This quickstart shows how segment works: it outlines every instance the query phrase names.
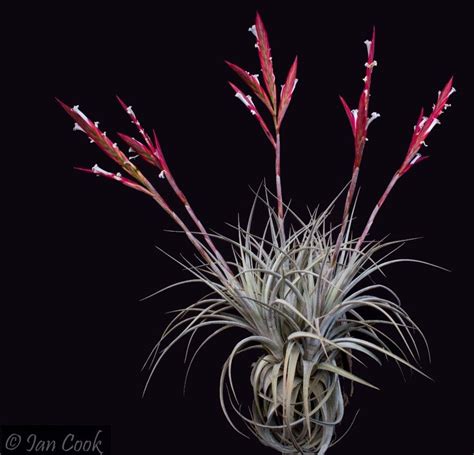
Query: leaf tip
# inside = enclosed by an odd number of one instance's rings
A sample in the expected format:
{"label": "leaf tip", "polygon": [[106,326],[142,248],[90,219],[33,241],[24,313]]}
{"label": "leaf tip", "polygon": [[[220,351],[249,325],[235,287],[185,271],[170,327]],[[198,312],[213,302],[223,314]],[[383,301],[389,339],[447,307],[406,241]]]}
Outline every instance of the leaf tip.
{"label": "leaf tip", "polygon": [[117,95],[116,94],[116,98],[119,103],[122,107],[123,109],[127,110],[127,106],[123,100]]}
{"label": "leaf tip", "polygon": [[54,97],[55,101],[65,110],[71,110],[71,107],[66,104],[60,99],[58,97]]}

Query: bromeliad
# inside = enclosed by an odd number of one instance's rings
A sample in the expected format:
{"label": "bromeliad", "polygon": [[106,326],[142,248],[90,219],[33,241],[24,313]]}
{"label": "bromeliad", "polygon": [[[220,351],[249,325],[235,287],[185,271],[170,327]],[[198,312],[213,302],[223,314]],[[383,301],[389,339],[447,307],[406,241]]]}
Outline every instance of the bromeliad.
{"label": "bromeliad", "polygon": [[[127,153],[79,109],[58,101],[74,121],[74,130],[84,134],[121,168],[123,173],[106,171],[98,166],[76,169],[117,182],[152,197],[185,234],[200,255],[200,264],[183,263],[192,277],[183,283],[199,282],[212,291],[194,303],[178,311],[147,360],[150,372],[145,389],[165,354],[180,340],[189,335],[191,342],[202,329],[211,331],[197,348],[189,363],[188,373],[199,351],[216,336],[231,328],[240,330],[242,337],[232,349],[222,368],[219,393],[222,410],[234,429],[241,431],[231,416],[231,409],[262,443],[282,453],[324,454],[335,441],[336,427],[341,422],[354,384],[377,388],[354,372],[354,364],[365,365],[362,356],[381,364],[380,357],[389,358],[423,375],[418,363],[420,352],[413,333],[423,334],[402,307],[394,291],[376,281],[375,274],[388,265],[408,259],[388,259],[387,249],[394,251],[400,242],[367,241],[368,234],[379,210],[398,180],[416,164],[427,158],[420,151],[445,110],[454,91],[452,78],[441,91],[430,115],[426,118],[421,110],[405,158],[376,205],[359,237],[352,237],[351,229],[354,212],[354,197],[370,124],[380,114],[369,111],[373,72],[377,64],[375,57],[375,29],[366,43],[368,56],[365,65],[364,85],[356,109],[351,109],[344,99],[340,98],[354,136],[354,159],[351,179],[346,194],[341,224],[330,229],[328,220],[336,201],[321,213],[315,212],[305,222],[285,204],[282,191],[281,174],[281,127],[296,87],[298,59],[294,59],[281,90],[277,92],[269,37],[259,14],[250,30],[255,37],[261,74],[251,74],[234,63],[226,62],[251,92],[246,93],[233,82],[229,82],[237,97],[257,121],[275,152],[276,208],[272,204],[273,197],[267,189],[258,193],[246,225],[236,224],[236,239],[209,233],[198,217],[173,175],[155,131],[150,134],[143,128],[131,106],[118,98],[120,104],[138,131],[139,139],[122,133],[117,135],[128,149]],[[250,381],[253,397],[249,413],[243,413],[233,378],[233,367],[238,355],[251,349],[260,351],[251,368]],[[269,217],[262,232],[254,232],[252,221],[257,200],[263,201]],[[163,195],[162,187],[166,182],[185,209],[185,216],[178,215]],[[232,245],[233,257],[226,259],[217,247],[222,241]],[[146,176],[139,166],[140,161],[155,171],[156,183]]]}

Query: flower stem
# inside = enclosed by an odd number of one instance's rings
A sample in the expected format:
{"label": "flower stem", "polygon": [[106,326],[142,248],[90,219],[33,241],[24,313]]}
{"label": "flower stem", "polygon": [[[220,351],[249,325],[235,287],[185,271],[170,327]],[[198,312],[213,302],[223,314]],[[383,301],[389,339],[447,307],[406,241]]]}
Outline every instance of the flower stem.
{"label": "flower stem", "polygon": [[203,244],[198,240],[185,223],[171,208],[165,200],[155,188],[148,180],[146,177],[137,170],[137,178],[149,192],[151,196],[180,228],[181,228],[203,259],[209,264],[216,274],[219,277],[224,280],[229,277],[233,278],[233,275],[226,262],[222,263],[216,253],[216,251],[212,250],[219,260],[219,262],[224,268],[225,275],[221,268],[217,267],[214,260],[205,249]]}
{"label": "flower stem", "polygon": [[284,235],[284,218],[283,201],[281,179],[281,155],[280,136],[279,132],[276,133],[275,152],[275,168],[276,180],[277,202],[278,206],[277,209],[278,217],[280,228],[280,233],[283,241]]}
{"label": "flower stem", "polygon": [[175,193],[183,204],[186,210],[194,223],[203,236],[206,242],[217,259],[223,267],[229,278],[234,276],[227,262],[219,251],[210,237],[204,226],[193,210],[188,200],[185,195],[179,187],[176,182],[168,166],[166,164],[165,175],[170,185]]}
{"label": "flower stem", "polygon": [[350,209],[354,195],[358,178],[360,167],[360,162],[353,163],[354,165],[350,185],[346,197],[341,226],[336,243],[332,261],[333,267],[337,262],[337,260],[344,236],[349,216]]}
{"label": "flower stem", "polygon": [[360,250],[361,247],[368,234],[376,216],[387,197],[401,176],[398,170],[392,178],[373,210],[364,229],[364,230],[356,245],[356,250]]}

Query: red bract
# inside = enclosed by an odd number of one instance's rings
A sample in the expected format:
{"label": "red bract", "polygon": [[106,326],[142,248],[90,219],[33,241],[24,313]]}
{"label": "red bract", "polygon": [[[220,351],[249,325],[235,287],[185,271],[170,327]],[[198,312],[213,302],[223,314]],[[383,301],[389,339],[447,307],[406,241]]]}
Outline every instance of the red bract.
{"label": "red bract", "polygon": [[160,163],[163,169],[168,169],[164,155],[155,130],[153,129],[154,150],[154,154]]}
{"label": "red bract", "polygon": [[279,129],[281,125],[284,116],[289,105],[298,80],[296,77],[297,71],[298,59],[299,58],[295,57],[294,61],[288,73],[286,81],[281,90],[280,102],[278,110],[277,129]]}
{"label": "red bract", "polygon": [[258,80],[259,75],[257,74],[252,75],[238,66],[228,61],[224,61],[246,84],[251,90],[265,105],[270,112],[273,113],[273,108],[267,94],[264,89],[260,84],[259,79]]}
{"label": "red bract", "polygon": [[339,95],[339,98],[342,104],[348,118],[353,133],[354,139],[356,136],[356,119],[353,113],[343,97]]}
{"label": "red bract", "polygon": [[258,12],[256,15],[255,25],[250,28],[250,31],[256,36],[257,40],[256,46],[257,46],[264,82],[269,94],[270,100],[275,111],[277,105],[275,79],[273,68],[271,53],[271,49],[269,43],[268,35],[262,20]]}
{"label": "red bract", "polygon": [[153,153],[143,144],[139,141],[134,138],[129,136],[122,133],[117,133],[120,138],[130,147],[130,149],[144,159],[148,163],[161,169],[161,166],[159,161]]}
{"label": "red bract", "polygon": [[252,115],[254,115],[261,126],[268,139],[269,139],[273,146],[275,146],[275,140],[269,130],[266,124],[257,109],[253,102],[251,97],[249,95],[245,95],[239,88],[229,81],[229,85],[232,87],[236,94],[236,96],[245,106],[249,110]]}

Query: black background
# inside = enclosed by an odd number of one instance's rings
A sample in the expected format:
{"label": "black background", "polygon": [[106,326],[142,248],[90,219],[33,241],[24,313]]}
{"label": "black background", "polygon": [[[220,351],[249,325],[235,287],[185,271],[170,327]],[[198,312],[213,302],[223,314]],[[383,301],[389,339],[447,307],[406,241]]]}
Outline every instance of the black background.
{"label": "black background", "polygon": [[[175,227],[151,200],[124,187],[72,171],[73,165],[115,167],[80,134],[72,132],[72,122],[54,102],[54,95],[71,105],[78,104],[112,136],[114,131],[135,132],[113,97],[118,93],[132,106],[146,128],[156,127],[171,168],[207,227],[230,235],[227,225],[247,214],[253,197],[249,187],[256,188],[263,178],[273,185],[273,154],[257,124],[234,97],[226,81],[238,81],[222,61],[227,58],[254,73],[258,71],[254,41],[248,31],[258,7],[269,31],[277,78],[282,84],[295,53],[300,57],[299,81],[282,133],[283,193],[299,213],[329,202],[350,178],[353,137],[337,97],[341,93],[353,107],[361,90],[365,47],[372,25],[377,26],[376,68],[370,107],[383,115],[371,127],[362,172],[357,227],[362,223],[405,153],[420,106],[430,107],[438,91],[454,73],[456,91],[451,108],[428,140],[430,159],[406,175],[387,201],[371,233],[375,238],[390,234],[393,239],[424,236],[406,246],[400,256],[422,259],[451,269],[450,274],[419,265],[394,266],[385,282],[398,291],[407,310],[422,327],[431,345],[433,361],[423,365],[435,382],[408,373],[406,384],[393,364],[360,372],[383,389],[379,392],[358,388],[347,414],[347,424],[357,409],[361,410],[351,433],[329,453],[400,454],[431,453],[472,454],[472,300],[471,296],[472,168],[472,79],[470,71],[472,36],[467,10],[453,2],[436,7],[434,3],[317,4],[264,2],[188,2],[116,5],[76,3],[27,7],[4,17],[5,25],[13,25],[5,42],[6,71],[14,80],[4,88],[17,104],[8,112],[10,145],[3,152],[20,160],[4,174],[8,183],[4,208],[9,210],[4,258],[8,267],[1,321],[0,424],[112,424],[114,453],[272,453],[233,432],[220,411],[217,392],[219,369],[240,333],[221,337],[199,356],[184,399],[182,394],[184,342],[171,352],[156,375],[145,398],[140,397],[147,376],[139,370],[170,317],[165,312],[194,302],[204,291],[195,287],[179,288],[143,303],[139,299],[186,276],[180,267],[153,248],[158,244],[171,254],[190,257],[194,254],[181,235],[162,231]],[[245,385],[249,372],[247,364],[237,373]],[[340,204],[333,221],[339,221]]]}

